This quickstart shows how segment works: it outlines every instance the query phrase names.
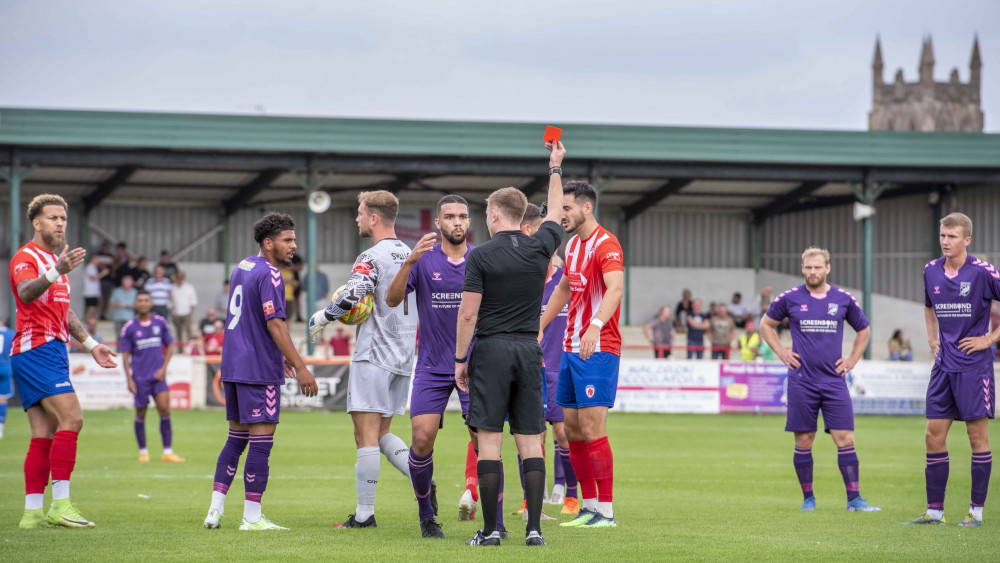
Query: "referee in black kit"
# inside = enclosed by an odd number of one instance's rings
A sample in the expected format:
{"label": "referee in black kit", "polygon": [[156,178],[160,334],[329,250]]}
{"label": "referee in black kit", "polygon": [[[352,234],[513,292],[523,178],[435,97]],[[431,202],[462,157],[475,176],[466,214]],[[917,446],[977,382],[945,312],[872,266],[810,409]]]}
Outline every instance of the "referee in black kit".
{"label": "referee in black kit", "polygon": [[[478,431],[479,447],[478,470],[483,528],[466,544],[473,545],[500,545],[501,536],[495,527],[502,463],[500,458],[505,416],[509,416],[509,425],[523,463],[527,508],[526,545],[546,545],[539,530],[545,475],[545,467],[538,435],[545,430],[543,407],[542,351],[537,340],[544,282],[551,257],[562,241],[563,230],[560,224],[563,194],[560,167],[566,151],[561,142],[544,144],[551,152],[549,167],[548,212],[534,236],[523,235],[519,227],[527,205],[525,194],[513,187],[502,188],[492,193],[487,200],[486,216],[491,240],[473,249],[468,256],[457,328],[456,381],[459,388],[470,393],[468,426]],[[468,358],[464,357],[474,334],[477,339]]]}

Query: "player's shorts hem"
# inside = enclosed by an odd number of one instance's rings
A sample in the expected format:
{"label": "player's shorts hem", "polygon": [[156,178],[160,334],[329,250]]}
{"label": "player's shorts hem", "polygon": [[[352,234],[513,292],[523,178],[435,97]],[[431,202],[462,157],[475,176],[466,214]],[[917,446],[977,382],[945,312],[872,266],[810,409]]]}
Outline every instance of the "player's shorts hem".
{"label": "player's shorts hem", "polygon": [[62,390],[37,397],[32,400],[30,404],[23,404],[22,406],[24,411],[26,411],[30,408],[37,406],[41,406],[40,404],[43,399],[60,395],[65,394],[75,394],[75,389],[69,388],[71,389]]}

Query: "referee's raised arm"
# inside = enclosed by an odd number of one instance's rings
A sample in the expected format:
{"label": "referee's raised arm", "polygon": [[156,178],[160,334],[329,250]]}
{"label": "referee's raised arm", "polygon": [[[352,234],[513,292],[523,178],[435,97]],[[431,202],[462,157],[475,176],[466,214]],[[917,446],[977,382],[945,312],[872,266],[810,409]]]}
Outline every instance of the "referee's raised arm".
{"label": "referee's raised arm", "polygon": [[562,172],[561,165],[566,152],[564,145],[559,141],[545,143],[546,148],[551,151],[549,162],[549,185],[547,201],[547,213],[542,221],[553,221],[560,224],[562,210],[563,191],[562,180]]}

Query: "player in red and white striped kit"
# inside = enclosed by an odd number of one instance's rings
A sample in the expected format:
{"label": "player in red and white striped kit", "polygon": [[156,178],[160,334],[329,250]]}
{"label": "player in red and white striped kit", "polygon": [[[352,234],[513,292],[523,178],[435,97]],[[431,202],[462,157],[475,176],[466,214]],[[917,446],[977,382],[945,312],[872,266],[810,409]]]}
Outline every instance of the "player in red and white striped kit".
{"label": "player in red and white striped kit", "polygon": [[566,334],[557,390],[557,404],[563,407],[572,465],[578,479],[582,506],[577,518],[560,526],[587,527],[614,527],[616,523],[612,508],[613,458],[606,431],[607,412],[614,404],[617,389],[621,344],[618,322],[624,286],[624,265],[622,248],[615,236],[597,223],[594,213],[598,196],[593,187],[583,182],[569,182],[564,187],[562,223],[565,232],[575,234],[566,245],[565,275],[549,299],[540,325],[543,330],[569,300]]}

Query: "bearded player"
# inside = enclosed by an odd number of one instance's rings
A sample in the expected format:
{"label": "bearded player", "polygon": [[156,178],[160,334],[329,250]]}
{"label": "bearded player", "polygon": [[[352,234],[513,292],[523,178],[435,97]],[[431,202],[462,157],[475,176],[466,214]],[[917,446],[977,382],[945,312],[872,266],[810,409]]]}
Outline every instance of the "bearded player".
{"label": "bearded player", "polygon": [[615,401],[619,371],[621,340],[618,323],[624,286],[624,266],[622,249],[616,237],[597,223],[595,215],[598,194],[590,184],[573,180],[564,186],[562,225],[565,232],[575,235],[566,243],[564,276],[551,294],[541,321],[543,332],[569,301],[566,336],[561,360],[556,402],[563,410],[571,464],[579,483],[582,505],[576,518],[559,526],[575,527],[615,527],[616,523],[612,507],[613,491],[613,457],[606,430],[607,413]]}
{"label": "bearded player", "polygon": [[253,225],[254,238],[260,249],[259,254],[243,259],[231,274],[228,312],[225,324],[225,344],[222,351],[221,378],[224,388],[229,434],[217,461],[210,509],[203,525],[207,529],[219,528],[224,512],[224,502],[244,450],[249,446],[244,468],[245,501],[242,521],[238,530],[250,531],[285,530],[262,515],[261,502],[269,477],[269,459],[280,414],[280,392],[285,379],[295,377],[303,394],[314,397],[318,390],[315,379],[296,350],[285,322],[285,290],[279,267],[290,267],[296,248],[293,218],[283,213],[269,213]]}
{"label": "bearded player", "polygon": [[[816,435],[818,412],[822,411],[826,433],[830,434],[838,450],[838,464],[846,489],[848,511],[879,512],[879,508],[870,505],[859,494],[859,461],[855,450],[853,405],[844,376],[858,363],[868,343],[871,331],[866,317],[851,294],[826,282],[830,269],[830,254],[825,249],[810,247],[802,253],[802,271],[806,283],[780,294],[771,304],[761,320],[760,333],[781,361],[788,367],[786,431],[794,433],[795,445],[793,463],[804,498],[801,510],[810,511],[817,507],[813,489],[813,469],[812,446]],[[789,319],[793,350],[783,348],[775,330],[785,318]],[[856,332],[851,354],[846,358],[842,357],[843,343],[843,327],[845,320]]]}
{"label": "bearded player", "polygon": [[[441,243],[435,245],[436,233],[428,233],[422,237],[393,279],[386,295],[386,304],[395,307],[415,293],[415,302],[420,322],[420,343],[411,394],[410,415],[413,436],[409,456],[409,470],[417,499],[422,537],[443,538],[444,534],[434,517],[431,495],[433,470],[433,449],[438,431],[443,427],[443,414],[453,390],[458,391],[463,417],[468,415],[469,394],[456,388],[451,352],[455,347],[458,312],[465,275],[466,258],[473,247],[466,240],[471,221],[468,204],[460,195],[446,195],[438,201],[435,223],[442,235]],[[469,482],[467,466],[466,488],[459,502],[459,520],[474,519],[476,481]],[[477,445],[477,434],[470,428],[470,449]],[[476,453],[472,451],[472,475],[475,476]]]}
{"label": "bearded player", "polygon": [[944,524],[943,508],[949,471],[949,460],[946,439],[953,420],[965,421],[971,448],[971,500],[969,512],[958,526],[979,528],[987,495],[992,463],[987,422],[995,417],[995,382],[992,362],[994,357],[993,345],[1000,340],[1000,326],[989,332],[991,301],[1000,300],[1000,274],[994,266],[967,253],[972,233],[972,223],[969,216],[953,212],[940,220],[939,241],[943,256],[927,264],[924,270],[925,292],[925,324],[934,362],[926,395],[926,477],[927,511],[909,523],[914,524]]}
{"label": "bearded player", "polygon": [[[86,251],[80,247],[70,250],[65,237],[68,220],[68,206],[61,196],[41,193],[28,204],[27,216],[34,229],[34,237],[15,253],[10,263],[9,275],[16,302],[16,330],[10,354],[12,374],[28,419],[32,435],[24,465],[26,502],[19,528],[39,528],[47,525],[69,527],[95,527],[94,523],[83,517],[70,501],[70,479],[76,460],[78,436],[83,426],[81,407],[69,377],[67,343],[70,336],[81,343],[99,365],[106,368],[116,368],[115,353],[92,337],[70,308],[70,284],[67,274],[84,262]],[[52,474],[52,503],[47,514],[43,513],[44,492]]]}
{"label": "bearded player", "polygon": [[405,413],[416,338],[417,315],[411,312],[407,303],[391,306],[385,301],[388,287],[410,253],[410,248],[396,237],[394,225],[400,202],[391,192],[380,190],[359,193],[357,221],[360,237],[372,237],[373,245],[357,258],[345,288],[326,309],[316,312],[309,321],[310,339],[315,343],[327,324],[344,316],[368,295],[372,295],[374,306],[371,314],[358,328],[348,384],[347,410],[352,419],[357,450],[356,476],[357,508],[343,524],[334,524],[335,528],[377,528],[374,512],[377,483],[380,471],[379,451],[409,480],[409,449],[402,440],[389,431],[393,415]]}

